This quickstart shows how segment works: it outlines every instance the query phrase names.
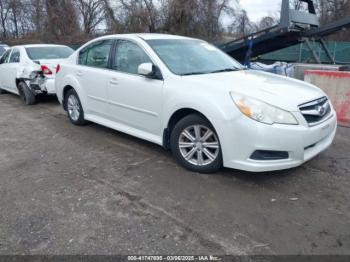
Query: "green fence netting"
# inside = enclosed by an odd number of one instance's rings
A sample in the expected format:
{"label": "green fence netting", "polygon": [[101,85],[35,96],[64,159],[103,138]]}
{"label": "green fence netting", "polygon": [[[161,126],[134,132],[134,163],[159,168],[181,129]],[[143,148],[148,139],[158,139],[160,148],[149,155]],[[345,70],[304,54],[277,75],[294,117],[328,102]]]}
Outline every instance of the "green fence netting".
{"label": "green fence netting", "polygon": [[[297,45],[266,54],[259,57],[260,60],[275,61],[300,62],[313,62],[313,57],[310,50],[305,43],[302,43]],[[326,42],[327,45],[332,55],[337,63],[342,64],[350,64],[350,42]],[[319,56],[324,64],[330,62],[325,52],[322,48],[318,42],[310,42],[313,48]]]}

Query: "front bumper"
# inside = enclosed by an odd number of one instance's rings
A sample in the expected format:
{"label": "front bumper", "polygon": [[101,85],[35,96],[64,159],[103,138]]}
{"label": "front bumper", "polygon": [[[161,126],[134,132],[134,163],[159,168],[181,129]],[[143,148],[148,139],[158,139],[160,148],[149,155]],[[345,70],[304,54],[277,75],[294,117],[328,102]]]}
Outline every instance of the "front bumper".
{"label": "front bumper", "polygon": [[[273,125],[268,125],[257,122],[242,115],[238,119],[231,121],[218,121],[215,124],[220,140],[223,154],[224,166],[230,168],[253,172],[263,172],[287,169],[299,166],[311,159],[329,147],[333,141],[336,133],[337,125],[336,114],[333,109],[331,116],[324,122],[316,126],[309,127],[302,115],[296,115],[300,124],[296,126],[275,124]],[[281,160],[254,160],[250,158],[256,150],[288,152],[288,158]]]}

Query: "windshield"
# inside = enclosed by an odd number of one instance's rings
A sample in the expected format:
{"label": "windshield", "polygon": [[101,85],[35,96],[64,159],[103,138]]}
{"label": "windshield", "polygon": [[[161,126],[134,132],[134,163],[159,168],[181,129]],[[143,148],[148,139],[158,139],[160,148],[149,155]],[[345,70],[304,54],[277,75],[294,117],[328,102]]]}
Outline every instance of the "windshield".
{"label": "windshield", "polygon": [[244,69],[242,65],[232,58],[227,55],[223,52],[215,47],[201,40],[183,39],[160,39],[152,40],[145,41],[150,45],[160,58],[172,72],[178,75],[182,75],[205,74],[240,70]]}
{"label": "windshield", "polygon": [[74,50],[68,47],[64,46],[56,46],[52,47],[34,47],[26,48],[26,51],[28,55],[31,60],[36,60],[57,59],[61,59],[68,58],[74,51]]}

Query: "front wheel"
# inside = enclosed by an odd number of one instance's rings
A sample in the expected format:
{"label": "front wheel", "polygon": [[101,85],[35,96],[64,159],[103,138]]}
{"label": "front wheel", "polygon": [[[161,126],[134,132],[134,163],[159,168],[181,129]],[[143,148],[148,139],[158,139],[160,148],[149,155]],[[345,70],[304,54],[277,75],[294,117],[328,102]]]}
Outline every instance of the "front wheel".
{"label": "front wheel", "polygon": [[70,120],[74,125],[84,125],[87,123],[86,122],[84,118],[84,112],[79,98],[78,95],[74,89],[70,89],[67,93],[65,97],[65,104],[67,109],[67,113]]}
{"label": "front wheel", "polygon": [[170,142],[172,151],[175,158],[182,166],[191,171],[202,173],[212,173],[216,172],[222,168],[222,155],[220,143],[216,131],[209,121],[200,115],[194,114],[195,115],[190,115],[184,118],[177,123],[171,134]]}

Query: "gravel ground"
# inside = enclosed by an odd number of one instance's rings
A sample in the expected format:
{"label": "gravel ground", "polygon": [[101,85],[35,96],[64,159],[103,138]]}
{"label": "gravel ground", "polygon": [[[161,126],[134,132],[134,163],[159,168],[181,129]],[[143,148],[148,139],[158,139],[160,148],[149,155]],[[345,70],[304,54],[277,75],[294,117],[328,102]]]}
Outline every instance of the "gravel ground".
{"label": "gravel ground", "polygon": [[350,254],[350,129],[340,128],[333,146],[313,160],[298,168],[285,171],[256,174],[227,169],[215,175],[201,175],[186,171],[175,163],[170,153],[155,145],[94,124],[83,127],[77,127],[70,124],[64,112],[54,98],[42,100],[38,105],[27,107],[15,96],[7,94],[0,97],[0,254],[204,254]]}

